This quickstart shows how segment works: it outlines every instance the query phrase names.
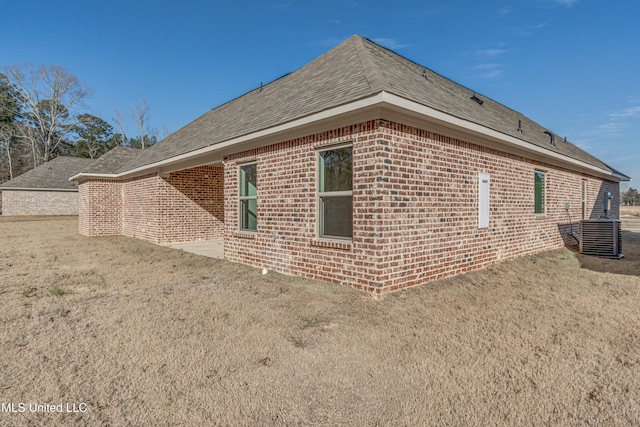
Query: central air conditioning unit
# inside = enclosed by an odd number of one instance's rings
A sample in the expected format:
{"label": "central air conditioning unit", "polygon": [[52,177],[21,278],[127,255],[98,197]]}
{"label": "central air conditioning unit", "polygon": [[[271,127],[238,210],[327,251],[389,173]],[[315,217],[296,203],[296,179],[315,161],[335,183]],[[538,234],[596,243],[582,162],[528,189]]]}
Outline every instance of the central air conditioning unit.
{"label": "central air conditioning unit", "polygon": [[622,245],[621,224],[620,220],[608,219],[581,220],[580,237],[580,252],[583,254],[620,259],[624,257],[622,253]]}

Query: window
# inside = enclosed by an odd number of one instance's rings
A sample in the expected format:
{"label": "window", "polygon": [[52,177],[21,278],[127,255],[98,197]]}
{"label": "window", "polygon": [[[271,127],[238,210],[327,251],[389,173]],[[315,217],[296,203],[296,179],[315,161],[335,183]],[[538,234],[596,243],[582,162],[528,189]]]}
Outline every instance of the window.
{"label": "window", "polygon": [[240,230],[251,231],[257,230],[257,189],[256,182],[257,168],[255,163],[249,164],[241,165],[239,169],[239,181],[240,185],[239,192],[239,211],[240,219],[239,224]]}
{"label": "window", "polygon": [[352,146],[346,146],[318,152],[318,195],[319,237],[327,237],[348,239],[352,238],[352,220],[353,216],[352,207]]}
{"label": "window", "polygon": [[540,171],[534,171],[534,181],[535,185],[534,192],[534,214],[545,214],[545,173]]}

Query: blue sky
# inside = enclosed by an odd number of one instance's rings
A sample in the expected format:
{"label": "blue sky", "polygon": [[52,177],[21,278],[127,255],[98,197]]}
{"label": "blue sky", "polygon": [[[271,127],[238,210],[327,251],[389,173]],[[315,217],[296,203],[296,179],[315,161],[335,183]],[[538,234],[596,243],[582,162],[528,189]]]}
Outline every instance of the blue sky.
{"label": "blue sky", "polygon": [[127,116],[134,101],[147,99],[152,127],[177,130],[210,109],[306,64],[353,34],[360,34],[426,67],[526,115],[573,142],[625,173],[640,181],[640,29],[640,1],[550,0],[484,1],[471,0],[378,2],[318,0],[309,2],[287,0],[275,1],[100,1],[0,0],[2,23],[0,27],[0,66],[22,63],[62,66],[93,88],[93,96],[86,102],[90,112],[113,123],[115,108]]}

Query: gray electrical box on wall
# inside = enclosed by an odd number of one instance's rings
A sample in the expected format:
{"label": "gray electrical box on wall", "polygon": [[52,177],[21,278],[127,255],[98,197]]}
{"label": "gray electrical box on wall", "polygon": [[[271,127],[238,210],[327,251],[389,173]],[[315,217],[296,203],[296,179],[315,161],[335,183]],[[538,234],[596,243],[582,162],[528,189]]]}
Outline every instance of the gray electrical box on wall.
{"label": "gray electrical box on wall", "polygon": [[490,183],[490,176],[487,174],[479,173],[479,183],[478,190],[479,188],[478,221],[478,229],[489,228],[489,217]]}

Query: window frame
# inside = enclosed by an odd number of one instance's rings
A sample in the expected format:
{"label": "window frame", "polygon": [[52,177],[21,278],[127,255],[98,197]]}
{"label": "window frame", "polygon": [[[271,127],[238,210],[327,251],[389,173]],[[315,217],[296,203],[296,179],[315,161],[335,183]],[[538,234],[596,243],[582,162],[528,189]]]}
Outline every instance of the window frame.
{"label": "window frame", "polygon": [[[353,238],[353,142],[348,142],[335,145],[316,147],[316,175],[315,179],[316,191],[316,238],[320,240],[336,240],[350,242]],[[352,169],[351,177],[352,181],[351,190],[347,191],[320,191],[321,165],[321,155],[323,152],[341,149],[347,147],[351,148],[351,163]],[[323,213],[323,197],[351,197],[352,203],[351,208],[352,212],[351,237],[326,235],[322,234],[324,222]]]}
{"label": "window frame", "polygon": [[[250,233],[256,233],[258,228],[257,199],[258,201],[258,182],[257,178],[258,174],[257,161],[249,161],[238,164],[238,218],[237,226],[239,232]],[[250,165],[255,165],[256,182],[255,185],[256,192],[255,196],[242,196],[242,188],[244,183],[242,179],[242,168]],[[243,221],[242,210],[243,202],[247,200],[256,200],[256,218],[255,216],[256,227],[255,229],[247,228],[243,228]]]}
{"label": "window frame", "polygon": [[[547,214],[546,203],[547,193],[546,189],[547,185],[547,176],[548,172],[540,169],[535,169],[534,172],[534,214],[538,216],[543,216]],[[542,191],[540,203],[541,208],[541,212],[536,212],[537,204],[537,186],[536,182],[537,174],[542,174],[542,185],[541,187]]]}

